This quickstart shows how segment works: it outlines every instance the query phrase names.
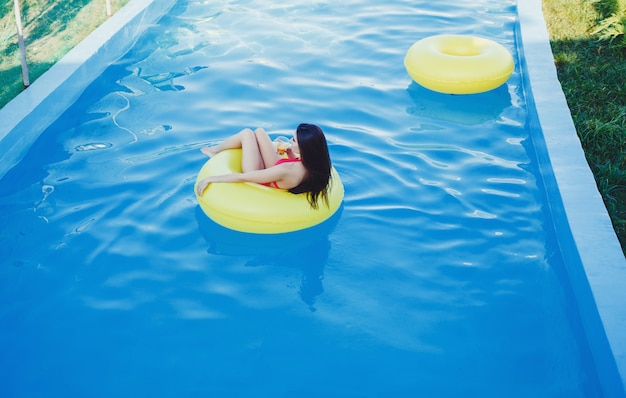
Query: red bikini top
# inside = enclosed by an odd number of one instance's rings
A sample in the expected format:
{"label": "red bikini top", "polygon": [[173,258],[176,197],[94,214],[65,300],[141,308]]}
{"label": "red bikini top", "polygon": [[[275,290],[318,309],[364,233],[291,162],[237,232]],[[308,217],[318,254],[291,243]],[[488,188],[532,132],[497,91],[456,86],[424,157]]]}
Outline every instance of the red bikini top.
{"label": "red bikini top", "polygon": [[[275,164],[275,166],[284,163],[296,162],[300,162],[302,160],[298,158],[280,158]],[[275,188],[280,189],[282,188],[278,187],[278,186],[276,181],[271,182],[263,183],[260,185],[268,186],[272,187],[272,183]]]}

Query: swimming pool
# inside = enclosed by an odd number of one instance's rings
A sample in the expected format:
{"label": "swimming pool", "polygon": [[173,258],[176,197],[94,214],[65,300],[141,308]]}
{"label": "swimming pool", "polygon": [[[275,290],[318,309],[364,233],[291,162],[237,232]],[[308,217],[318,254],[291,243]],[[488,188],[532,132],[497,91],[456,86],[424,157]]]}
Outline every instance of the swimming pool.
{"label": "swimming pool", "polygon": [[[534,67],[521,61],[515,2],[376,2],[291,2],[287,5],[253,1],[180,1],[154,26],[148,27],[125,56],[109,66],[28,145],[23,156],[6,170],[0,185],[3,325],[1,366],[7,396],[109,396],[113,395],[206,396],[460,396],[619,396],[621,387],[612,358],[600,355],[603,336],[593,322],[593,302],[583,301],[576,262],[576,236],[563,238],[562,214],[569,210],[566,197],[560,207],[545,195],[561,177],[559,167],[545,173],[547,150],[536,124],[551,119],[533,113],[533,98],[522,71]],[[277,237],[243,235],[215,226],[199,211],[191,187],[203,160],[198,149],[246,126],[260,126],[285,135],[301,121],[319,122],[328,135],[333,161],[347,188],[343,211],[318,228]],[[473,34],[495,38],[516,56],[516,71],[505,87],[477,96],[445,96],[427,91],[410,82],[401,60],[412,41],[435,33]],[[524,54],[533,51],[533,41],[524,37]]]}

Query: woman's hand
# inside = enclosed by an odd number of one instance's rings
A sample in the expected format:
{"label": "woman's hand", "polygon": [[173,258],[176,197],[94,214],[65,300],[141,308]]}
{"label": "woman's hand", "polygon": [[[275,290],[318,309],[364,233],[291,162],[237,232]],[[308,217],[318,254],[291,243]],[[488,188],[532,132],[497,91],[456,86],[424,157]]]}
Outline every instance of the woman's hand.
{"label": "woman's hand", "polygon": [[290,146],[285,152],[288,158],[292,159],[297,157],[296,153]]}
{"label": "woman's hand", "polygon": [[210,183],[210,178],[205,178],[198,182],[197,186],[196,187],[196,192],[198,196],[202,196],[203,193],[206,189]]}

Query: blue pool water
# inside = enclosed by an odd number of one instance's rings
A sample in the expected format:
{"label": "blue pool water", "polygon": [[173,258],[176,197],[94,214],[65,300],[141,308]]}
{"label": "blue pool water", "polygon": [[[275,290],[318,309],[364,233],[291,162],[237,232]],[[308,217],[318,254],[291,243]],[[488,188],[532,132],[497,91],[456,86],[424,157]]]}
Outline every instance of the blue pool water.
{"label": "blue pool water", "polygon": [[[383,5],[373,1],[292,1],[287,4],[252,1],[179,1],[157,24],[147,29],[124,57],[111,64],[32,145],[22,160],[0,179],[0,323],[0,395],[15,397],[48,396],[385,397],[446,396],[515,397],[596,397],[604,392],[553,224],[538,163],[516,43],[515,1],[391,1]],[[199,209],[191,188],[204,159],[198,149],[245,127],[263,127],[274,134],[287,135],[302,121],[320,124],[328,136],[332,160],[346,187],[343,209],[325,225],[280,236],[256,236],[229,231],[210,222]],[[481,95],[453,96],[429,92],[410,81],[402,63],[405,51],[419,38],[442,33],[471,34],[495,39],[513,53],[517,67],[506,85]]]}

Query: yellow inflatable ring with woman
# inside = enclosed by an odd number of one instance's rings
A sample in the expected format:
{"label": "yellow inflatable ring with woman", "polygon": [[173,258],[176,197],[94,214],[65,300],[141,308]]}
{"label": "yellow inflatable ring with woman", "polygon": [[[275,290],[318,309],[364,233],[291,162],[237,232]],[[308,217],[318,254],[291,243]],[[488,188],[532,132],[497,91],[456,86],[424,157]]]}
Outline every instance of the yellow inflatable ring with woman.
{"label": "yellow inflatable ring with woman", "polygon": [[[328,193],[328,206],[323,202],[314,210],[310,205],[305,194],[293,194],[288,191],[250,182],[226,183],[210,184],[201,196],[196,193],[196,197],[203,212],[215,222],[227,228],[243,232],[265,234],[282,233],[305,229],[321,223],[331,217],[339,208],[344,196],[344,188],[338,173],[333,167],[331,173],[330,185]],[[242,153],[241,149],[230,149],[219,153],[207,161],[198,173],[197,182],[208,176],[241,173]]]}
{"label": "yellow inflatable ring with woman", "polygon": [[485,92],[497,88],[508,80],[512,73],[514,68],[513,58],[506,48],[494,41],[483,38],[460,35],[439,35],[425,38],[413,44],[406,54],[404,61],[407,72],[415,82],[428,89],[446,94],[469,94]]}

